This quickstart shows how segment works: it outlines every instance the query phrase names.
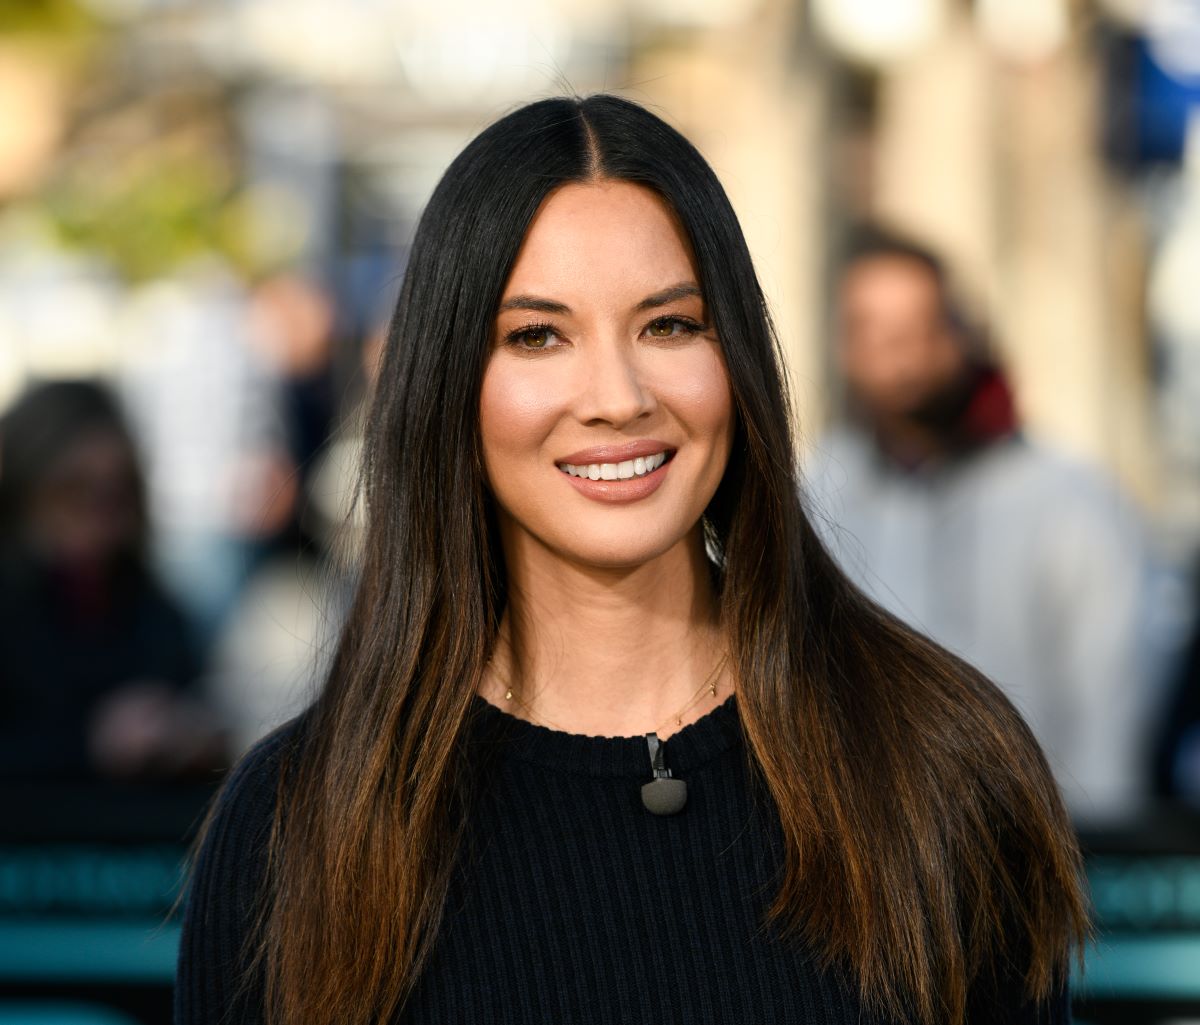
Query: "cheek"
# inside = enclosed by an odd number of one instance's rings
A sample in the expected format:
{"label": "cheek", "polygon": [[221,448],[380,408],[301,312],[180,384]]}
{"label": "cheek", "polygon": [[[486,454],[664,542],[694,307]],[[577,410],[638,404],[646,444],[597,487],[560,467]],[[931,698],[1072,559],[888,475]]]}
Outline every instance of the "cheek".
{"label": "cheek", "polygon": [[537,448],[553,428],[560,415],[558,395],[562,394],[561,389],[556,389],[550,376],[518,372],[523,368],[511,366],[507,360],[493,358],[485,372],[480,395],[480,428],[485,462],[489,470],[509,460],[537,454]]}
{"label": "cheek", "polygon": [[712,443],[714,454],[724,459],[732,442],[733,432],[733,398],[728,373],[719,350],[715,347],[688,352],[689,359],[661,380],[660,393],[669,404],[693,441]]}

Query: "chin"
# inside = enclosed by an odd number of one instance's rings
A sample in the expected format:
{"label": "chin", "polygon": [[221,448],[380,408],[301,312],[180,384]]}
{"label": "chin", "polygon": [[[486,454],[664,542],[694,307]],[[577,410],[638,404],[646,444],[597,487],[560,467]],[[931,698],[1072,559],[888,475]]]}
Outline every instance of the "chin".
{"label": "chin", "polygon": [[594,534],[581,530],[551,546],[562,558],[581,566],[610,570],[632,570],[649,563],[664,555],[683,540],[689,532],[662,534],[655,532],[650,535],[599,531]]}

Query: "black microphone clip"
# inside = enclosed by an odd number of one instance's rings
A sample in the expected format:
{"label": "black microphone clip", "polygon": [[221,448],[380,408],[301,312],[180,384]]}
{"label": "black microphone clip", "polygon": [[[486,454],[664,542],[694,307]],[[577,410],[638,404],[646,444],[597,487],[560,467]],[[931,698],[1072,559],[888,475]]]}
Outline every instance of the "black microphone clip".
{"label": "black microphone clip", "polygon": [[685,781],[672,778],[671,771],[665,767],[665,743],[659,739],[656,733],[651,732],[645,735],[649,750],[653,779],[641,787],[642,801],[647,810],[657,815],[671,815],[680,812],[687,801],[687,785]]}

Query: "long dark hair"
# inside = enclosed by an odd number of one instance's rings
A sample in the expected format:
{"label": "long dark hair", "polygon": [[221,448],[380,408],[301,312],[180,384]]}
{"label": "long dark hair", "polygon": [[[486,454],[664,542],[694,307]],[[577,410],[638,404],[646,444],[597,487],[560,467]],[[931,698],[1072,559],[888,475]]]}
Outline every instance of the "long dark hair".
{"label": "long dark hair", "polygon": [[271,875],[258,951],[267,974],[267,1009],[272,1025],[381,1022],[402,1007],[437,933],[471,783],[462,758],[468,715],[507,597],[480,447],[479,395],[496,309],[527,227],[550,191],[565,183],[607,178],[642,184],[664,198],[684,226],[729,374],[738,417],[733,455],[702,523],[716,573],[748,752],[775,803],[786,842],[786,871],[769,915],[851,973],[873,1007],[927,1021],[961,1022],[970,981],[1018,950],[1029,995],[1042,997],[1063,980],[1070,948],[1086,929],[1073,836],[1044,759],[1016,711],[981,675],[883,613],[848,582],[821,545],[802,508],[779,351],[743,236],[723,189],[702,157],[679,133],[636,104],[610,96],[539,101],[506,116],[476,137],[446,171],[421,218],[389,335],[366,437],[363,478],[367,523],[360,582],[326,687],[295,736],[272,836]]}

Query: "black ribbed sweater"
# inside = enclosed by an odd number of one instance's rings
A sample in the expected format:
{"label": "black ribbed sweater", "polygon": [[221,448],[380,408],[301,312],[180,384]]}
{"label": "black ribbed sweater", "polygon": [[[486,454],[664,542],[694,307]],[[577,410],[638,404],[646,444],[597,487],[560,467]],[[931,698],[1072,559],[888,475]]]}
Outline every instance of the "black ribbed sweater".
{"label": "black ribbed sweater", "polygon": [[[483,767],[462,856],[458,860],[438,941],[401,1020],[422,1025],[447,1023],[645,1025],[717,1023],[835,1025],[870,1022],[846,977],[820,970],[811,951],[761,926],[782,870],[783,838],[766,793],[747,769],[734,697],[667,739],[666,765],[689,785],[687,805],[676,816],[653,816],[641,804],[640,786],[652,776],[644,738],[598,738],[563,733],[516,719],[476,696],[468,749]],[[250,752],[233,773],[197,863],[184,921],[175,999],[176,1025],[254,1025],[262,1020],[262,985],[256,975],[241,995],[234,991],[246,971],[244,949],[253,904],[263,885],[264,848],[275,804],[278,754],[296,727],[280,729]],[[1065,993],[1047,1006],[1021,1006],[1016,983],[973,995],[969,1022],[1066,1022],[1069,1018]]]}

